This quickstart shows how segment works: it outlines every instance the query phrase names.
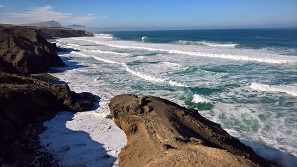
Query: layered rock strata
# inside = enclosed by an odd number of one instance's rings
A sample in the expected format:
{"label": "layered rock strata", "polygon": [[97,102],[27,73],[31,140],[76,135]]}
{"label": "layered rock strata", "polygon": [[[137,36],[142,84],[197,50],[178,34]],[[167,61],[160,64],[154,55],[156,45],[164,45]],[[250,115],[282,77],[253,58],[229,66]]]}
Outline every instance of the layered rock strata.
{"label": "layered rock strata", "polygon": [[222,129],[220,125],[210,121],[200,115],[197,110],[184,108],[172,102],[158,97],[148,96],[143,96],[139,97],[127,94],[117,96],[112,99],[109,105],[111,114],[117,126],[121,128],[125,133],[127,137],[127,143],[118,156],[119,160],[119,166],[123,167],[134,166],[270,166],[265,159],[257,155],[251,148],[244,145],[237,139],[229,135],[226,131]]}

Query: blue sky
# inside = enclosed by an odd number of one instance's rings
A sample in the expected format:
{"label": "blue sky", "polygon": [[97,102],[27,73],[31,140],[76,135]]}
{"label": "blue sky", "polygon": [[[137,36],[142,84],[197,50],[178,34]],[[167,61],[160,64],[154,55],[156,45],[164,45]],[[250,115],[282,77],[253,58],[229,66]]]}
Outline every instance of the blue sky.
{"label": "blue sky", "polygon": [[0,0],[0,22],[3,23],[17,24],[32,23],[52,20],[59,21],[62,25],[79,24],[89,27],[97,27],[103,29],[105,28],[118,30],[171,29],[231,28],[264,28],[287,27],[297,27],[297,0],[145,0],[87,0],[83,1],[69,0]]}

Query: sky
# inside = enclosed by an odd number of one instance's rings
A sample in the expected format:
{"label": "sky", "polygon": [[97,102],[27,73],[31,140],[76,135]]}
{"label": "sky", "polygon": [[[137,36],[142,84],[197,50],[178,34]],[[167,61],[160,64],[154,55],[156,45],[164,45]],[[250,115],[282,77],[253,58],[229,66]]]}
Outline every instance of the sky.
{"label": "sky", "polygon": [[84,25],[90,28],[94,28],[110,30],[152,30],[175,29],[198,29],[243,28],[274,28],[297,27],[297,0],[145,0],[87,0],[83,1],[75,0],[0,0],[0,23],[13,24],[17,24],[34,23],[53,20],[60,22],[64,26],[75,24]]}

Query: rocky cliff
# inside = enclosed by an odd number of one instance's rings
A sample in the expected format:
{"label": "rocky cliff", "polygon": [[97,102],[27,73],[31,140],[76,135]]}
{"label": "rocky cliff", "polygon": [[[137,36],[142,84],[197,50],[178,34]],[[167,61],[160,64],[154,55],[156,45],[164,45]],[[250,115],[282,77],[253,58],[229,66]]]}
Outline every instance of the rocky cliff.
{"label": "rocky cliff", "polygon": [[[44,116],[48,114],[54,114],[58,111],[71,111],[75,112],[88,110],[91,109],[98,98],[90,93],[82,93],[78,94],[70,90],[68,86],[63,84],[59,85],[51,84],[31,77],[21,76],[14,74],[9,74],[0,72],[0,154],[16,139],[19,138],[22,130],[28,124],[32,124],[37,116]],[[4,153],[4,159],[11,159],[12,155]]]}
{"label": "rocky cliff", "polygon": [[0,39],[0,71],[8,72],[13,73],[20,73],[24,74],[33,73],[43,72],[47,70],[51,67],[58,66],[65,66],[64,62],[60,59],[56,52],[58,49],[55,44],[48,43],[44,37],[40,35],[36,29],[29,28],[21,26],[0,26],[0,30],[1,34]]}
{"label": "rocky cliff", "polygon": [[235,166],[269,166],[265,159],[257,155],[251,148],[246,146],[223,130],[220,125],[210,121],[200,115],[197,110],[189,109],[180,106],[167,100],[161,98],[150,96],[145,96],[139,97],[132,95],[120,95],[111,99],[109,106],[114,121],[125,133],[127,137],[127,143],[118,156],[119,160],[119,166],[123,167],[134,166]]}
{"label": "rocky cliff", "polygon": [[[92,108],[98,97],[89,93],[82,93],[78,94],[70,90],[68,86],[63,84],[57,85],[48,83],[34,78],[28,74],[46,72],[50,67],[59,66],[66,66],[56,53],[58,49],[56,45],[50,43],[42,36],[41,32],[44,29],[39,29],[22,26],[6,25],[0,25],[0,81],[0,167],[2,164],[2,159],[6,163],[11,163],[12,166],[31,166],[31,162],[36,160],[36,151],[40,148],[38,139],[38,135],[44,127],[42,122],[54,116],[59,111],[71,111],[75,112],[88,110]],[[74,36],[72,30],[54,30],[50,29],[48,35],[61,33],[60,36]],[[51,154],[45,154],[45,160],[41,160],[39,166],[54,166],[50,158]],[[19,157],[17,161],[15,157]]]}

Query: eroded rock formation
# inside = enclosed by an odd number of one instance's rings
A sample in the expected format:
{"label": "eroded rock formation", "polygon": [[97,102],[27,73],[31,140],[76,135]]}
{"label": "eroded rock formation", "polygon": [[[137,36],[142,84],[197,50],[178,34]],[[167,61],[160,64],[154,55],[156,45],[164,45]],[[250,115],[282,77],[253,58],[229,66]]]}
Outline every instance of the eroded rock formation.
{"label": "eroded rock formation", "polygon": [[136,166],[223,166],[269,166],[265,159],[257,155],[251,148],[244,145],[237,139],[229,135],[226,131],[222,129],[220,125],[210,121],[200,115],[197,110],[184,108],[167,100],[161,98],[150,96],[145,96],[139,97],[132,95],[120,95],[111,99],[109,106],[115,123],[124,131],[127,137],[127,143],[119,155],[119,164],[121,167]]}
{"label": "eroded rock formation", "polygon": [[34,29],[29,28],[20,26],[0,26],[0,34],[1,32],[0,41],[0,70],[11,73],[20,73],[24,74],[33,73],[43,72],[47,70],[51,67],[58,66],[65,66],[64,62],[63,62],[55,52],[59,50],[55,44],[51,44]]}

